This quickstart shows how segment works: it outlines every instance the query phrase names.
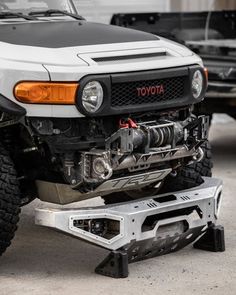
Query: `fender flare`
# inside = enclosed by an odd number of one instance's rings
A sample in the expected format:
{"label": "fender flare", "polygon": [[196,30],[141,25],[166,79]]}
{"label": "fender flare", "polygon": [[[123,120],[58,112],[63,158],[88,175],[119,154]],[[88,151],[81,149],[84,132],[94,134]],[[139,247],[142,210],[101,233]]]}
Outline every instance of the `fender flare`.
{"label": "fender flare", "polygon": [[0,94],[0,112],[2,112],[19,117],[22,117],[26,115],[26,109],[22,107],[5,97],[4,95]]}

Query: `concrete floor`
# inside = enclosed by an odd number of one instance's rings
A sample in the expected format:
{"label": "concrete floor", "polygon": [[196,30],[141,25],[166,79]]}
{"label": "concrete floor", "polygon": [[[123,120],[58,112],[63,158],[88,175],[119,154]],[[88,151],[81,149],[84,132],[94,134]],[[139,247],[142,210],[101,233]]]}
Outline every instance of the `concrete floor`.
{"label": "concrete floor", "polygon": [[[236,225],[234,221],[234,214],[236,210],[236,123],[223,117],[217,117],[211,130],[211,141],[213,146],[215,166],[214,175],[224,180],[224,199],[220,223],[226,227],[226,241],[227,251],[223,253],[209,253],[188,247],[177,253],[130,265],[130,278],[122,280],[115,280],[96,275],[93,271],[94,267],[106,256],[106,251],[97,248],[72,238],[45,228],[41,228],[34,225],[34,208],[42,205],[38,200],[23,209],[20,223],[16,238],[8,251],[0,260],[0,295],[39,295],[49,295],[54,294],[59,295],[74,294],[125,294],[179,294],[183,295],[188,294],[219,294],[236,295]],[[98,202],[102,202],[98,199],[91,202]]]}

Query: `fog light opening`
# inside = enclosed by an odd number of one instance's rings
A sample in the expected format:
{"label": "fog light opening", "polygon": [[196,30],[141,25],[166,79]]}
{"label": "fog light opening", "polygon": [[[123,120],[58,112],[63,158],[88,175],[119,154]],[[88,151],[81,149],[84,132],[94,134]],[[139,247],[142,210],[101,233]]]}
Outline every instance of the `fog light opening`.
{"label": "fog light opening", "polygon": [[84,219],[86,220],[74,219],[73,222],[73,227],[84,231],[92,234],[96,236],[96,238],[100,237],[105,239],[110,240],[119,235],[120,233],[120,222],[115,220],[102,218],[100,219]]}

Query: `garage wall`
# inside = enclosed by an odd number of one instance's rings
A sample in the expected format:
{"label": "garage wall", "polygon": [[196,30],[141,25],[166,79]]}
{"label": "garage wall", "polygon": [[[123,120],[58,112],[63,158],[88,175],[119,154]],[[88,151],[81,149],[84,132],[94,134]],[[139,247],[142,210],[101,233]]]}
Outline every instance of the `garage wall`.
{"label": "garage wall", "polygon": [[218,9],[236,9],[236,0],[119,0],[114,2],[114,0],[74,0],[78,9],[79,13],[83,15],[87,20],[91,20],[100,22],[109,23],[113,13],[144,12],[171,11],[196,11]]}
{"label": "garage wall", "polygon": [[236,9],[236,1],[234,0],[171,0],[170,8],[174,11],[196,11],[217,9]]}
{"label": "garage wall", "polygon": [[236,1],[234,0],[216,0],[216,9],[236,9]]}
{"label": "garage wall", "polygon": [[75,0],[79,13],[83,15],[87,20],[93,20],[106,23],[109,23],[113,13],[118,13],[139,12],[147,12],[166,11],[170,11],[170,0],[119,0],[114,2],[114,0]]}
{"label": "garage wall", "polygon": [[209,10],[214,8],[214,0],[171,0],[171,10],[176,11],[196,11]]}

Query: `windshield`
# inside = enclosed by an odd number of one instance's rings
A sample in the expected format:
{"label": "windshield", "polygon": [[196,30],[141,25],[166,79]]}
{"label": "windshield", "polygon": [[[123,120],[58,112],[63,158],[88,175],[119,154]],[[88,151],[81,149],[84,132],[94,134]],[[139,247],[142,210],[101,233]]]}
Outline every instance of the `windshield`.
{"label": "windshield", "polygon": [[76,13],[73,3],[69,0],[0,0],[0,13],[3,12],[10,12],[28,14],[32,12],[44,11],[49,9],[62,10],[71,13]]}

